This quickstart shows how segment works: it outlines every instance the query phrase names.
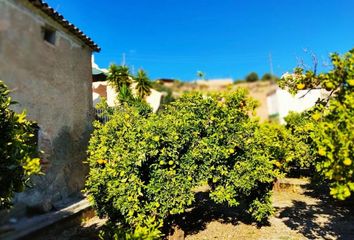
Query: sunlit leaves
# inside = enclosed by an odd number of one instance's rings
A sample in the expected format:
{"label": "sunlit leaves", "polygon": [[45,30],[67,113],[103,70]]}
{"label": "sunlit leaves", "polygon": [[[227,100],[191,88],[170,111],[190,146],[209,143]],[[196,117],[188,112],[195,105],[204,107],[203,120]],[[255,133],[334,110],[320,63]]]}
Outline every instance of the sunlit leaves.
{"label": "sunlit leaves", "polygon": [[325,100],[319,101],[315,107],[307,112],[312,118],[304,117],[304,121],[308,124],[295,126],[295,129],[301,129],[300,126],[303,126],[302,137],[298,134],[299,138],[309,145],[312,153],[311,160],[319,174],[328,181],[331,189],[330,194],[336,198],[342,200],[347,198],[354,193],[353,183],[354,181],[354,82],[354,48],[342,56],[335,53],[331,55],[332,69],[326,73],[315,75],[311,72],[300,69],[296,69],[294,74],[288,74],[283,76],[279,83],[281,87],[289,89],[292,93],[296,93],[300,89],[296,88],[294,84],[304,84],[310,88],[323,88],[330,92],[330,96]]}
{"label": "sunlit leaves", "polygon": [[[111,120],[104,125],[98,125],[90,141],[89,152],[90,173],[86,185],[86,190],[93,200],[99,214],[108,216],[116,228],[122,227],[129,232],[150,230],[147,234],[158,233],[168,217],[185,212],[195,201],[194,189],[202,184],[208,184],[210,188],[210,198],[216,202],[236,206],[242,201],[250,208],[246,209],[255,220],[262,221],[273,211],[268,197],[272,185],[279,173],[272,161],[279,156],[274,154],[271,149],[279,149],[283,146],[273,145],[272,141],[277,138],[277,130],[272,133],[273,138],[265,139],[270,133],[249,116],[257,104],[243,89],[229,94],[215,94],[208,96],[196,93],[185,95],[158,114],[151,114],[143,118],[135,108],[125,107],[113,113]],[[153,216],[160,225],[153,225],[145,220]],[[102,158],[108,161],[101,165]],[[289,156],[284,153],[278,153],[282,156]],[[144,234],[145,239],[152,236]]]}
{"label": "sunlit leaves", "polygon": [[0,81],[0,210],[11,206],[11,201],[14,193],[23,191],[26,183],[31,175],[36,174],[40,172],[40,159],[35,158],[37,151],[36,144],[35,144],[33,123],[27,120],[25,112],[18,114],[9,109],[12,103],[13,104],[9,95],[9,91],[2,81]]}

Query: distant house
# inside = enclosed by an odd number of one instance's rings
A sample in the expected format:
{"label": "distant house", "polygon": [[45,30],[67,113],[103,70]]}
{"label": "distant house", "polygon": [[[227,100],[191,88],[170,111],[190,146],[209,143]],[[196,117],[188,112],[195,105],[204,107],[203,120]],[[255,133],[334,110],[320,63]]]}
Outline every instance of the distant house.
{"label": "distant house", "polygon": [[83,163],[86,157],[86,148],[92,127],[91,123],[93,118],[92,103],[92,70],[90,58],[93,52],[99,52],[100,48],[91,39],[52,8],[40,0],[0,0],[0,77],[11,90],[12,98],[20,103],[14,106],[15,112],[26,109],[28,118],[37,122],[40,128],[38,142],[39,148],[45,152],[41,160],[48,166],[45,175],[34,178],[35,187],[17,195],[15,202],[19,205],[24,205],[45,211],[49,211],[55,203],[79,193],[83,186],[87,169]]}
{"label": "distant house", "polygon": [[328,97],[329,92],[324,89],[314,89],[310,91],[306,90],[300,90],[297,94],[293,96],[289,92],[278,87],[274,90],[269,93],[267,97],[267,101],[269,117],[270,119],[278,121],[283,124],[286,123],[284,119],[290,111],[298,112],[302,112],[314,106],[318,99],[323,99]]}
{"label": "distant house", "polygon": [[172,87],[176,82],[176,80],[174,79],[165,78],[162,78],[155,80],[156,82],[161,84],[167,87]]}

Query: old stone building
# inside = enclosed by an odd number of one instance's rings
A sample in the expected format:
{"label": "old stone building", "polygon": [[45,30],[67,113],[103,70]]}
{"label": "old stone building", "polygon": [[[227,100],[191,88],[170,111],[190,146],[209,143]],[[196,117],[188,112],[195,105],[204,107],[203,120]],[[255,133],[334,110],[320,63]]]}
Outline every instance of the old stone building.
{"label": "old stone building", "polygon": [[0,79],[4,81],[12,91],[12,98],[19,103],[15,107],[15,111],[26,110],[29,119],[37,122],[39,126],[39,148],[45,152],[42,157],[46,169],[45,175],[34,178],[35,187],[17,195],[15,199],[16,206],[28,206],[48,211],[57,203],[80,192],[83,187],[85,175],[87,170],[83,162],[86,156],[86,148],[91,129],[91,121],[93,117],[92,104],[92,95],[91,54],[100,50],[98,46],[80,30],[66,20],[57,12],[40,0],[0,0]]}

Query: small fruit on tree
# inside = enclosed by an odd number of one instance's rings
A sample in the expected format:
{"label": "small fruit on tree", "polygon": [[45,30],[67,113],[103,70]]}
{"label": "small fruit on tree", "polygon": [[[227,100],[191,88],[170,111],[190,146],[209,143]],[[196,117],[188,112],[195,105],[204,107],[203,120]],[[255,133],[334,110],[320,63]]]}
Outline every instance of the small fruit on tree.
{"label": "small fruit on tree", "polygon": [[[329,91],[329,95],[326,99],[317,102],[313,109],[308,111],[316,122],[308,124],[307,131],[303,131],[308,137],[304,139],[311,149],[312,155],[311,159],[315,159],[314,164],[317,171],[328,183],[331,190],[330,193],[334,197],[341,200],[348,198],[354,191],[354,166],[352,163],[354,160],[354,90],[354,49],[353,49],[341,56],[335,53],[331,55],[331,59],[333,68],[326,73],[315,75],[313,71],[305,71],[300,68],[295,69],[298,75],[305,76],[307,82],[315,88],[323,88]],[[288,88],[293,93],[297,92],[293,84],[295,80],[292,75],[288,75],[280,80],[279,85],[284,88]]]}
{"label": "small fruit on tree", "polygon": [[[198,93],[187,94],[170,104],[160,113],[141,116],[135,107],[126,107],[117,109],[106,124],[97,124],[88,148],[90,171],[86,184],[86,190],[99,216],[109,218],[109,227],[104,233],[106,239],[160,239],[162,234],[162,227],[167,225],[175,215],[183,213],[192,206],[195,199],[194,189],[200,186],[200,183],[207,183],[211,189],[209,195],[215,203],[224,203],[234,207],[244,203],[244,210],[258,222],[264,221],[273,211],[270,199],[273,182],[279,175],[279,171],[272,162],[278,155],[274,155],[272,149],[278,149],[272,138],[265,140],[266,129],[261,128],[259,122],[250,116],[256,105],[255,101],[248,96],[246,90],[241,89],[236,92],[206,96]],[[99,159],[107,159],[107,164],[96,164]],[[123,118],[125,114],[130,115],[128,119]],[[279,155],[286,156],[280,149]],[[121,175],[122,170],[125,174]]]}
{"label": "small fruit on tree", "polygon": [[34,123],[27,120],[25,112],[18,114],[11,110],[10,107],[14,103],[9,95],[9,91],[6,85],[0,80],[0,210],[8,208],[11,206],[11,202],[15,192],[22,192],[31,175],[40,173],[40,159],[36,158],[37,154],[37,147],[34,132],[35,130]]}
{"label": "small fruit on tree", "polygon": [[297,89],[300,90],[301,90],[305,88],[305,84],[301,83],[297,84]]}

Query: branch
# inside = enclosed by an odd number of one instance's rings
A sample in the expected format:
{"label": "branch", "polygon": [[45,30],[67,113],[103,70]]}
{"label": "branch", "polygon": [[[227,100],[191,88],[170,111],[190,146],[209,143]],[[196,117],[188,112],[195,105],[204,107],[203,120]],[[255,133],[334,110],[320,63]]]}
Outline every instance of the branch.
{"label": "branch", "polygon": [[314,76],[316,76],[317,69],[318,63],[318,59],[316,55],[312,52],[311,55],[313,61],[314,67]]}
{"label": "branch", "polygon": [[305,97],[311,90],[321,89],[323,88],[310,88],[305,94],[298,98],[300,99]]}
{"label": "branch", "polygon": [[305,94],[300,97],[299,98],[299,99],[303,98],[312,90],[314,90],[310,88]]}

